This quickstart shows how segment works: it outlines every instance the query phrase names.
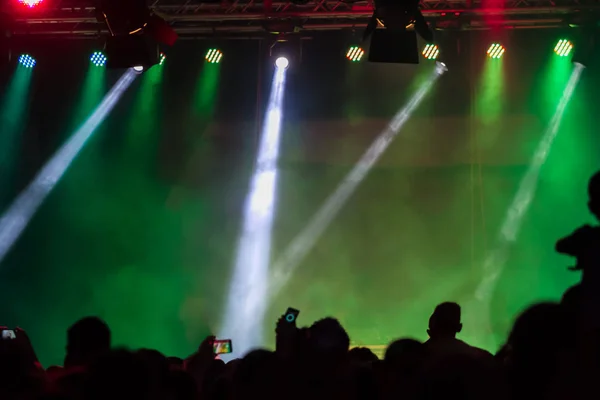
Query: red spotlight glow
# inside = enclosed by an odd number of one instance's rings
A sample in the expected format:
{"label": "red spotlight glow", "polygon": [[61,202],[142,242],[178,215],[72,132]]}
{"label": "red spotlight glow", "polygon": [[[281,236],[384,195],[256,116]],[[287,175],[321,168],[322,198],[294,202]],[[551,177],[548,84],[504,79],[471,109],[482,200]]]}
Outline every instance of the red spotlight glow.
{"label": "red spotlight glow", "polygon": [[18,0],[19,3],[29,8],[33,8],[37,6],[43,2],[43,0]]}

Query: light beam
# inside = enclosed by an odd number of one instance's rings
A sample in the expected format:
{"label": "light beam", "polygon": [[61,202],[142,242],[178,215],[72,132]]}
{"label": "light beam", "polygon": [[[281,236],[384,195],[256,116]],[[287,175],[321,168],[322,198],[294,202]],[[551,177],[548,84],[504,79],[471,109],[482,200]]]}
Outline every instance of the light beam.
{"label": "light beam", "polygon": [[0,264],[25,229],[39,207],[51,191],[96,129],[104,120],[134,79],[135,73],[129,69],[106,95],[101,103],[87,120],[73,135],[52,157],[41,170],[34,179],[13,202],[0,219]]}
{"label": "light beam", "polygon": [[273,266],[273,273],[269,296],[275,296],[291,276],[294,270],[311,250],[372,168],[398,134],[400,130],[437,80],[447,69],[444,64],[438,63],[432,74],[423,84],[406,105],[400,110],[363,155],[333,193],[329,196],[321,207],[310,220],[306,226],[287,247],[282,255]]}
{"label": "light beam", "polygon": [[[541,141],[538,145],[526,173],[520,182],[519,187],[508,209],[502,225],[494,248],[485,259],[482,269],[482,278],[475,292],[473,308],[479,308],[477,314],[482,331],[489,341],[495,340],[489,335],[492,330],[490,308],[493,294],[508,258],[511,246],[517,239],[524,217],[527,213],[535,195],[541,169],[545,162],[558,132],[566,108],[574,92],[584,68],[581,64],[576,63],[554,114],[544,133]],[[492,348],[497,344],[490,342],[487,347]]]}
{"label": "light beam", "polygon": [[268,300],[267,294],[271,245],[271,234],[274,215],[277,177],[277,161],[279,149],[282,109],[286,74],[285,68],[276,68],[273,80],[269,103],[261,136],[255,168],[245,206],[243,223],[234,270],[230,285],[221,336],[233,340],[235,354],[229,357],[241,356],[253,348],[263,344],[263,335],[262,328]]}

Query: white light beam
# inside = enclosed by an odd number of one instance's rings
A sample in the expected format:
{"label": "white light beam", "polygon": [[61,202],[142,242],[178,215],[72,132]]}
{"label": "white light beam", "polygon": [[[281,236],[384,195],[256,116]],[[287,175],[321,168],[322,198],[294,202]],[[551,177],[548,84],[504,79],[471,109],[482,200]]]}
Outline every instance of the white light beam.
{"label": "white light beam", "polygon": [[363,155],[333,193],[325,202],[303,229],[288,246],[282,255],[273,266],[273,275],[269,295],[274,297],[290,278],[295,269],[311,250],[368,173],[398,134],[400,130],[440,76],[447,70],[443,63],[438,63],[430,78],[425,81],[422,86],[413,96],[407,105],[400,110]]}
{"label": "white light beam", "polygon": [[19,195],[5,212],[0,220],[0,264],[25,229],[37,210],[62,176],[98,126],[104,121],[106,117],[132,82],[136,74],[129,69],[106,95],[100,104],[89,118],[57,152],[52,157],[45,165],[30,184]]}
{"label": "white light beam", "polygon": [[271,92],[263,129],[261,136],[255,168],[245,206],[243,223],[233,275],[230,285],[224,319],[220,337],[232,339],[234,353],[226,357],[242,356],[250,350],[263,344],[263,335],[262,328],[268,300],[267,294],[271,245],[271,233],[275,209],[277,174],[277,163],[279,148],[285,78],[285,68],[277,68],[274,75]]}

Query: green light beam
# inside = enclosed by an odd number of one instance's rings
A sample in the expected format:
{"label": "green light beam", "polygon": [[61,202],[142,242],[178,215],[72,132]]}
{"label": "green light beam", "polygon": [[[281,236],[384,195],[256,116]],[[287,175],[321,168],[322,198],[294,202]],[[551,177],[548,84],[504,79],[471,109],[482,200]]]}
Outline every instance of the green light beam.
{"label": "green light beam", "polygon": [[213,114],[216,102],[216,96],[220,78],[220,64],[204,64],[193,104],[195,113],[202,117],[211,117]]}
{"label": "green light beam", "polygon": [[90,65],[83,84],[81,92],[80,100],[74,113],[74,128],[78,127],[86,120],[89,115],[101,101],[106,91],[106,69]]}
{"label": "green light beam", "polygon": [[[159,109],[159,102],[162,93],[158,93],[163,79],[164,65],[156,65],[145,73],[142,78],[141,86],[136,99],[136,104],[129,122],[129,134],[127,137],[128,147],[128,151],[139,151],[143,152],[149,149],[143,147],[144,144],[152,144],[153,140],[149,140],[148,135],[158,131],[160,114]],[[134,155],[129,152],[129,156]]]}
{"label": "green light beam", "polygon": [[483,266],[482,279],[474,296],[487,311],[485,318],[489,319],[486,324],[490,325],[490,305],[497,282],[501,275],[508,257],[509,249],[518,237],[524,217],[527,213],[535,195],[541,170],[544,165],[554,141],[560,129],[560,125],[567,107],[572,97],[583,70],[583,66],[575,65],[554,114],[545,131],[541,140],[538,145],[530,162],[528,170],[521,180],[519,187],[508,209],[499,233],[497,244],[486,258]]}
{"label": "green light beam", "polygon": [[477,107],[477,112],[479,116],[483,121],[486,126],[496,123],[498,119],[502,114],[504,103],[504,85],[505,81],[504,70],[504,64],[502,59],[498,60],[486,58],[480,86]]}
{"label": "green light beam", "polygon": [[[211,145],[209,141],[205,140],[204,132],[212,120],[215,110],[217,100],[221,66],[217,63],[204,63],[197,82],[192,102],[188,125],[192,130],[190,136],[186,135],[186,141],[193,155],[190,159],[191,161],[187,168],[191,171],[195,168],[198,161],[203,159],[211,154]],[[190,173],[195,175],[195,172]]]}
{"label": "green light beam", "polygon": [[101,101],[106,90],[106,68],[97,67],[90,65],[84,83],[82,93],[81,101],[78,107],[77,114],[81,116],[82,119],[87,117],[89,114],[97,105]]}
{"label": "green light beam", "polygon": [[31,84],[32,74],[32,69],[18,65],[10,82],[2,103],[2,107],[0,113],[0,125],[1,129],[0,140],[0,176],[0,197],[3,197],[8,190],[6,186],[13,177],[16,167],[16,161],[19,154],[18,148],[20,144],[19,136],[25,128],[25,118],[28,112],[28,97]]}

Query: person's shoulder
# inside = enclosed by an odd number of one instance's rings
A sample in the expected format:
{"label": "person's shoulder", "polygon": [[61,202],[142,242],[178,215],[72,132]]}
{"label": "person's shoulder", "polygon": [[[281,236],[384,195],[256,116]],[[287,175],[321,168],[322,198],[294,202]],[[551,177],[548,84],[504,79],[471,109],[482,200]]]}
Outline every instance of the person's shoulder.
{"label": "person's shoulder", "polygon": [[479,358],[493,358],[492,354],[486,350],[478,347],[473,346],[459,339],[456,339],[457,344],[462,348],[464,349],[470,354]]}

